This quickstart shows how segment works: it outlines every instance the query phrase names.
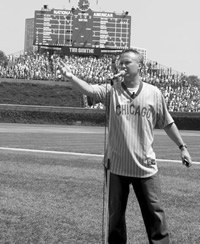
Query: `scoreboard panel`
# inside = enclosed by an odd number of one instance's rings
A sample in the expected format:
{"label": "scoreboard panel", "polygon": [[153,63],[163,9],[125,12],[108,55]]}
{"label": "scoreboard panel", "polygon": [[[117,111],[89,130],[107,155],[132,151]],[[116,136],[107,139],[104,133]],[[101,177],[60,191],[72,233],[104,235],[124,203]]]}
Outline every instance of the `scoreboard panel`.
{"label": "scoreboard panel", "polygon": [[117,14],[113,12],[95,12],[90,9],[86,11],[81,11],[77,8],[72,11],[68,10],[39,10],[35,11],[34,41],[34,45],[45,46],[55,46],[95,48],[100,48],[123,49],[130,48],[131,19],[131,16],[124,14]]}

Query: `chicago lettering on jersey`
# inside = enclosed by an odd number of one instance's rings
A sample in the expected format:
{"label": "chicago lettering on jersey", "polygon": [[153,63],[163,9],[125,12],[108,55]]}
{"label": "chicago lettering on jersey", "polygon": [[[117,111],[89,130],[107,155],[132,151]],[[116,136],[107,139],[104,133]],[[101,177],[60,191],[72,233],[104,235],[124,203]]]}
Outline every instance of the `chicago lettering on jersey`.
{"label": "chicago lettering on jersey", "polygon": [[152,115],[154,111],[153,107],[152,106],[144,107],[139,106],[141,105],[135,106],[133,105],[135,104],[118,104],[116,107],[116,115],[121,116],[133,115],[136,116],[150,118]]}

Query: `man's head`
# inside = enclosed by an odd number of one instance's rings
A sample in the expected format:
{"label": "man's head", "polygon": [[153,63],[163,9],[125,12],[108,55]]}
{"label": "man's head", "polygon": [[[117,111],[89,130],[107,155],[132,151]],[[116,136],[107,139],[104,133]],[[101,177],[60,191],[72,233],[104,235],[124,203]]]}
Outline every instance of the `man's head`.
{"label": "man's head", "polygon": [[129,79],[128,78],[132,79],[139,75],[140,69],[142,68],[143,64],[143,60],[144,60],[142,55],[135,49],[128,49],[123,52],[122,52],[120,56],[119,63],[120,69],[125,69],[127,73],[125,76],[125,79]]}

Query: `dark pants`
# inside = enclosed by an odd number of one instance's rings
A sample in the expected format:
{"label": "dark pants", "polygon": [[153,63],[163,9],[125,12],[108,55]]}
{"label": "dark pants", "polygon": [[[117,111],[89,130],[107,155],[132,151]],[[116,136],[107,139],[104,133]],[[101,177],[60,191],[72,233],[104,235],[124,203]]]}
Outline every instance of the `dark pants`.
{"label": "dark pants", "polygon": [[129,185],[132,184],[135,193],[139,203],[147,233],[148,238],[150,244],[169,244],[169,236],[166,224],[165,215],[163,210],[161,206],[160,199],[161,194],[160,185],[158,174],[155,174],[154,176],[146,178],[138,178],[126,177],[117,175],[110,173],[110,180],[109,203],[109,225],[108,244],[127,244],[127,238],[125,216],[129,192]]}

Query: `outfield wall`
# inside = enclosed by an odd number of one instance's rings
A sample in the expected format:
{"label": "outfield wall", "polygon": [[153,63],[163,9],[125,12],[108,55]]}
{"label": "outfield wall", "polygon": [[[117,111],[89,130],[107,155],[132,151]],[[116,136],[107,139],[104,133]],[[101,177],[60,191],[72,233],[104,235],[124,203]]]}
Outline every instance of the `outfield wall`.
{"label": "outfield wall", "polygon": [[[4,104],[0,104],[0,123],[39,123],[46,124],[44,123],[53,124],[66,124],[71,125],[69,124],[95,125],[104,126],[106,122],[105,110],[97,109],[76,108],[72,107],[43,106],[31,105],[22,105]],[[200,113],[180,112],[170,112],[175,121],[179,129],[192,130],[200,130]]]}

